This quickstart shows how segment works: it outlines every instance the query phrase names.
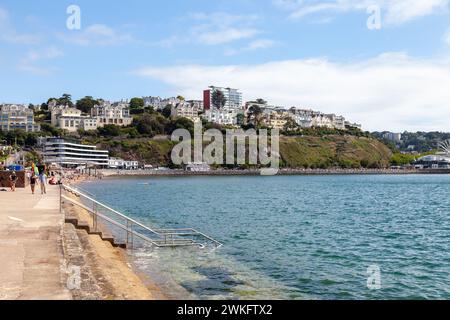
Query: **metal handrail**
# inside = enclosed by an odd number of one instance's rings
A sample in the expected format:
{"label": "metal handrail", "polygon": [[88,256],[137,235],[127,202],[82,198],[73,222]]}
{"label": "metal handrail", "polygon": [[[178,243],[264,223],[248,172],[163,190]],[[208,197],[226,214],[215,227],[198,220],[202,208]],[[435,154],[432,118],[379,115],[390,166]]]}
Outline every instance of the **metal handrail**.
{"label": "metal handrail", "polygon": [[[190,246],[194,246],[197,245],[203,248],[205,245],[194,240],[181,238],[183,236],[199,236],[212,242],[216,248],[220,248],[223,244],[209,236],[192,228],[176,229],[153,229],[117,211],[85,194],[77,189],[68,185],[62,184],[60,188],[91,201],[94,204],[103,208],[128,222],[126,226],[100,213],[96,209],[92,209],[79,202],[60,194],[60,202],[64,199],[82,208],[92,214],[95,220],[99,217],[126,231],[127,231],[127,243],[128,241],[128,235],[134,235],[158,247]],[[133,225],[140,227],[161,239],[161,240],[152,239],[132,229]],[[166,238],[170,235],[170,239]],[[179,237],[178,239],[173,236]]]}
{"label": "metal handrail", "polygon": [[[169,245],[158,243],[164,240],[155,240],[147,237],[138,232],[131,230],[126,226],[102,214],[97,212],[97,213],[93,212],[90,208],[86,206],[81,203],[63,195],[62,196],[63,199],[72,203],[93,214],[95,214],[99,217],[112,224],[128,232],[130,232],[134,235],[154,245],[159,247],[168,246],[173,246]],[[175,239],[177,246],[182,245],[197,245],[201,246],[201,244],[189,239]]]}

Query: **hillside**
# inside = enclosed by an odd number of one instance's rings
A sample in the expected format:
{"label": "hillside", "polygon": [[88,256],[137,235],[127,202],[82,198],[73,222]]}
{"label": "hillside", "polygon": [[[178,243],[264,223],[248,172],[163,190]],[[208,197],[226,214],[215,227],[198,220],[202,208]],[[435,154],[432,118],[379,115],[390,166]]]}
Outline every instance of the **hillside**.
{"label": "hillside", "polygon": [[[387,146],[376,140],[371,138],[346,135],[327,135],[322,137],[312,136],[307,136],[281,137],[280,141],[281,167],[302,168],[324,168],[335,167],[354,168],[365,167],[372,168],[389,166],[392,157],[392,153]],[[136,139],[122,139],[118,138],[102,139],[88,139],[84,142],[91,143],[95,143],[101,148],[109,150],[111,156],[123,158],[127,160],[136,159],[142,163],[151,164],[157,166],[171,166],[170,155],[172,148],[175,144],[166,138],[160,138],[146,139],[142,138]]]}
{"label": "hillside", "polygon": [[331,135],[320,137],[313,136],[295,137],[283,137],[280,141],[280,150],[283,167],[300,168],[327,168],[332,167],[355,168],[365,167],[370,168],[386,167],[389,166],[392,153],[389,148],[377,140],[370,138],[345,135]]}

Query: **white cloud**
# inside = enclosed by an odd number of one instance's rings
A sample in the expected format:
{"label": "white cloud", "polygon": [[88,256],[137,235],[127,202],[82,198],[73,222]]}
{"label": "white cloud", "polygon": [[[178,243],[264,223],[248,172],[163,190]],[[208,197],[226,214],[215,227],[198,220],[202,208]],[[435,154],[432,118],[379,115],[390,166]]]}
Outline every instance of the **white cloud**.
{"label": "white cloud", "polygon": [[247,28],[249,29],[241,29],[230,27],[221,29],[212,31],[196,31],[197,35],[197,41],[203,44],[208,45],[215,45],[227,43],[232,42],[238,40],[251,38],[260,32],[255,29]]}
{"label": "white cloud", "polygon": [[229,49],[225,51],[225,54],[230,56],[245,52],[248,52],[258,50],[268,49],[274,47],[277,43],[278,42],[268,39],[257,39],[252,41],[247,45],[239,49]]}
{"label": "white cloud", "polygon": [[27,53],[26,57],[21,60],[19,64],[19,69],[23,71],[38,75],[48,75],[57,70],[53,67],[44,67],[39,65],[41,61],[48,60],[52,60],[57,58],[63,56],[63,52],[59,49],[53,46],[49,46],[40,50],[32,50]]}
{"label": "white cloud", "polygon": [[235,15],[223,12],[213,12],[211,13],[194,13],[187,16],[187,20],[179,23],[195,22],[181,35],[174,35],[161,41],[160,44],[164,46],[171,46],[182,43],[195,43],[208,46],[221,45],[235,42],[241,40],[252,39],[262,31],[255,27],[255,23],[261,18],[256,15]]}
{"label": "white cloud", "polygon": [[450,27],[444,35],[444,39],[443,39],[446,44],[449,45],[450,45]]}
{"label": "white cloud", "polygon": [[36,34],[22,33],[18,32],[11,23],[8,12],[4,9],[0,8],[0,40],[4,42],[19,44],[32,45],[37,44],[41,42],[41,36]]}
{"label": "white cloud", "polygon": [[365,11],[370,5],[378,5],[384,12],[384,22],[392,25],[404,23],[414,19],[429,15],[447,11],[450,0],[335,0],[323,1],[285,0],[275,0],[274,3],[278,6],[286,9],[292,11],[290,17],[294,19],[300,19],[310,15],[327,12],[331,12],[340,13],[354,11]]}
{"label": "white cloud", "polygon": [[119,32],[112,28],[103,24],[95,24],[87,27],[79,31],[69,31],[63,34],[58,35],[65,41],[77,45],[85,46],[94,45],[104,46],[121,45],[129,43],[134,41],[132,36],[130,34],[124,33]]}
{"label": "white cloud", "polygon": [[450,60],[420,60],[411,58],[404,54],[395,53],[383,55],[370,60],[351,63],[337,63],[322,59],[277,61],[258,65],[205,66],[197,65],[186,65],[161,68],[145,68],[135,71],[135,74],[160,80],[171,86],[174,92],[193,98],[200,98],[202,90],[210,84],[216,84],[240,88],[247,100],[262,97],[277,105],[309,107],[326,112],[342,114],[352,121],[361,122],[366,130],[435,130],[450,131],[450,91],[448,87],[450,80]]}

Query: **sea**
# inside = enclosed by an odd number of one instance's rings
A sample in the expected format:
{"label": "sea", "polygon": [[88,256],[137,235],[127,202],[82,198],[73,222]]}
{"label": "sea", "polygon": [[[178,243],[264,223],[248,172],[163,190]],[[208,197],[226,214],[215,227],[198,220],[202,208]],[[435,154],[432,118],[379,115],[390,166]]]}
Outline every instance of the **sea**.
{"label": "sea", "polygon": [[142,246],[128,251],[131,262],[138,271],[153,280],[170,298],[209,299],[395,299],[450,299],[450,175],[302,175],[266,177],[248,176],[155,177],[111,178],[83,183],[81,187],[112,207],[153,228],[194,228],[220,241],[224,245],[217,249],[213,247],[159,248]]}

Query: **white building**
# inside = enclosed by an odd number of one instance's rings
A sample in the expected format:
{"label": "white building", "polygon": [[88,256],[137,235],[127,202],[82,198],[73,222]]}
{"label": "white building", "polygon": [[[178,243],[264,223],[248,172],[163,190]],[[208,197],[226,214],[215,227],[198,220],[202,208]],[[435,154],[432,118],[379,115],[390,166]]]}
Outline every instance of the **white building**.
{"label": "white building", "polygon": [[199,114],[203,112],[203,105],[202,101],[198,101],[190,100],[192,101],[181,102],[174,106],[172,106],[171,113],[171,117],[183,117],[191,120],[195,122],[201,121]]}
{"label": "white building", "polygon": [[91,117],[97,119],[97,127],[102,127],[106,125],[114,125],[123,127],[124,126],[128,126],[132,124],[133,119],[130,114],[129,104],[124,102],[119,102],[111,104],[110,102],[104,102],[100,105],[96,105],[92,108],[91,113]]}
{"label": "white building", "polygon": [[187,164],[185,167],[185,171],[192,172],[207,172],[211,171],[211,167],[205,162],[194,162]]}
{"label": "white building", "polygon": [[76,167],[81,165],[107,168],[109,164],[109,152],[106,150],[98,150],[96,146],[79,144],[80,143],[71,142],[58,138],[48,138],[43,141],[43,150],[44,162],[47,164],[60,164],[67,167]]}
{"label": "white building", "polygon": [[137,170],[139,167],[139,162],[137,161],[128,161],[118,158],[109,158],[108,164],[108,168],[112,169],[125,170]]}
{"label": "white building", "polygon": [[51,124],[56,127],[72,132],[76,132],[78,129],[82,129],[86,131],[95,130],[106,125],[127,126],[131,125],[133,120],[130,115],[128,103],[123,102],[119,102],[112,104],[109,102],[102,102],[102,104],[94,106],[91,111],[91,115],[83,115],[81,111],[75,108],[67,106],[58,106],[52,105],[51,110]]}
{"label": "white building", "polygon": [[225,104],[224,109],[242,109],[243,105],[243,101],[242,94],[238,89],[210,86],[209,89],[205,90],[203,94],[204,100],[203,98],[204,109],[207,110],[211,109],[215,107],[213,103],[213,95],[216,90],[222,92],[226,100]]}
{"label": "white building", "polygon": [[402,134],[400,133],[387,132],[383,134],[383,138],[384,138],[391,141],[399,143],[402,139]]}
{"label": "white building", "polygon": [[56,127],[71,132],[75,132],[79,129],[90,130],[97,130],[97,120],[89,116],[84,116],[80,110],[66,106],[57,106],[52,109],[51,116],[51,124]]}
{"label": "white building", "polygon": [[145,107],[152,107],[157,110],[161,110],[165,108],[167,106],[174,106],[182,102],[181,100],[175,97],[165,98],[164,99],[158,96],[158,97],[149,96],[147,97],[143,97]]}
{"label": "white building", "polygon": [[201,116],[201,118],[205,119],[206,121],[222,125],[236,126],[237,124],[237,120],[238,110],[232,109],[220,109],[212,108],[214,109],[206,110]]}
{"label": "white building", "polygon": [[20,129],[29,132],[35,132],[40,131],[40,126],[34,122],[34,112],[26,106],[22,105],[10,104],[5,104],[0,107],[0,129],[3,131],[11,131],[16,129]]}

